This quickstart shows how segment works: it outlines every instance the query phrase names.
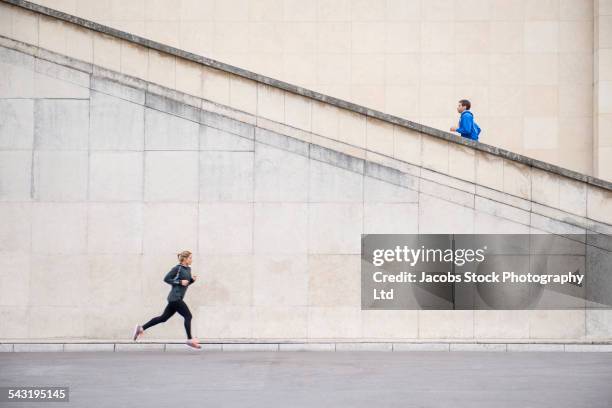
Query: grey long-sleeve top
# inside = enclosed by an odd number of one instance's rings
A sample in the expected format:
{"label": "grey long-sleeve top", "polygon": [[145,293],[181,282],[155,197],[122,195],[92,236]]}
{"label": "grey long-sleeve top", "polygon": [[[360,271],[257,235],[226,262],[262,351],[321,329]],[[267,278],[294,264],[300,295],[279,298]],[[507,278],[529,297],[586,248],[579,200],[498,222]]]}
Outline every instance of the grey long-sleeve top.
{"label": "grey long-sleeve top", "polygon": [[[183,299],[186,293],[188,286],[194,282],[191,273],[191,267],[178,264],[171,269],[166,275],[164,281],[172,286],[169,294],[167,299],[170,302]],[[180,282],[182,280],[189,280],[189,285],[183,287]]]}

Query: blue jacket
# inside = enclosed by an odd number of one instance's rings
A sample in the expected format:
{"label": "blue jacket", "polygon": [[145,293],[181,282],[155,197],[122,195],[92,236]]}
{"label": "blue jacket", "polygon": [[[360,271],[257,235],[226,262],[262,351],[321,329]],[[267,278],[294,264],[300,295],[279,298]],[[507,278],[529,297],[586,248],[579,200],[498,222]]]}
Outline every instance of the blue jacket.
{"label": "blue jacket", "polygon": [[479,127],[474,121],[473,115],[471,111],[465,110],[461,115],[458,128],[457,128],[456,132],[460,133],[462,137],[465,137],[474,140],[478,140],[478,137],[481,131]]}

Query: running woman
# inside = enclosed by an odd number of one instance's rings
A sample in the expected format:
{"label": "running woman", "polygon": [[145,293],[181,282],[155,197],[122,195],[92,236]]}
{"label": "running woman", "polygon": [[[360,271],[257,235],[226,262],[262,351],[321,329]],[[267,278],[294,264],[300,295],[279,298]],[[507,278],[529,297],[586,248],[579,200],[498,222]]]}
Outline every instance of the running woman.
{"label": "running woman", "polygon": [[161,315],[153,318],[143,325],[137,325],[134,330],[133,339],[135,341],[143,335],[144,331],[153,326],[166,321],[177,312],[184,318],[184,325],[188,339],[186,344],[192,348],[201,349],[198,339],[192,338],[191,331],[191,325],[192,315],[187,305],[183,300],[188,286],[194,282],[198,275],[191,275],[192,252],[188,251],[182,251],[178,255],[179,264],[173,267],[165,276],[164,281],[172,286],[169,294],[167,298],[168,304]]}

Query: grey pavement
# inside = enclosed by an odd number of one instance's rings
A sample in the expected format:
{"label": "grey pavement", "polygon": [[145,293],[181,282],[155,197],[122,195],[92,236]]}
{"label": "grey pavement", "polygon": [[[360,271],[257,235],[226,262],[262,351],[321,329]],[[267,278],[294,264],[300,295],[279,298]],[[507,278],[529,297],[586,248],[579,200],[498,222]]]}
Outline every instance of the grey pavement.
{"label": "grey pavement", "polygon": [[0,386],[70,386],[70,403],[0,403],[7,407],[134,407],[168,407],[172,406],[225,407],[482,407],[490,408],[503,407],[521,408],[534,407],[608,408],[612,406],[612,353],[495,352],[220,352],[174,351],[168,352],[140,352],[94,353],[85,352],[63,353],[0,353]]}

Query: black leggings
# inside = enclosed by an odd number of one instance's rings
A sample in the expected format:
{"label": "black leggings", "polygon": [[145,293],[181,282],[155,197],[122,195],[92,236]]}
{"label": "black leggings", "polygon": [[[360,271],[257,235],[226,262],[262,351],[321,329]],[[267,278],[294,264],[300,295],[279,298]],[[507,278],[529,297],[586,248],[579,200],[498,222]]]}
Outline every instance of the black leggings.
{"label": "black leggings", "polygon": [[186,303],[182,300],[175,301],[169,302],[161,315],[153,318],[142,326],[143,330],[145,330],[153,326],[166,321],[177,312],[184,318],[184,325],[188,339],[192,339],[191,330],[191,325],[192,315]]}

